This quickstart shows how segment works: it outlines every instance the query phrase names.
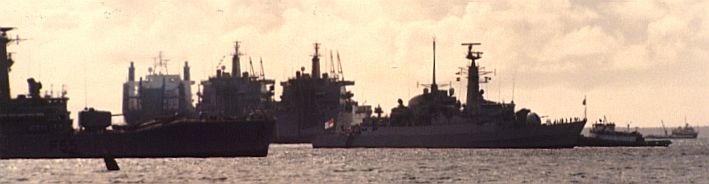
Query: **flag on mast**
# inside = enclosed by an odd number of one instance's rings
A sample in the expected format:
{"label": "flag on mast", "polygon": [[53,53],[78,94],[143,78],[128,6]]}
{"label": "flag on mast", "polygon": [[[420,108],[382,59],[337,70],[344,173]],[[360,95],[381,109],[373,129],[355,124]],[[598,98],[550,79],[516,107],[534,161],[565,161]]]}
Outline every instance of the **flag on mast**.
{"label": "flag on mast", "polygon": [[582,106],[583,104],[585,107],[586,103],[586,98],[585,96],[582,102]]}
{"label": "flag on mast", "polygon": [[331,118],[325,122],[324,125],[324,129],[326,129],[326,130],[331,128],[334,127],[335,121],[334,123],[334,118]]}

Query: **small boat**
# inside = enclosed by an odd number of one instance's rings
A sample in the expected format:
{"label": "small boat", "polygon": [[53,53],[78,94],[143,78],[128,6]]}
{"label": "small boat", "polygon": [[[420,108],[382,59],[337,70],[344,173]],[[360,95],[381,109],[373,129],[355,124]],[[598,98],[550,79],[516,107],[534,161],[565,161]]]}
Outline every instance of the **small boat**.
{"label": "small boat", "polygon": [[648,146],[652,147],[657,146],[661,146],[665,147],[672,143],[668,140],[660,140],[646,141],[643,136],[637,130],[633,131],[619,131],[615,129],[615,123],[604,120],[600,120],[593,124],[588,137],[581,135],[579,137],[578,146],[585,147],[621,147],[619,146],[628,147],[644,147]]}
{"label": "small boat", "polygon": [[663,121],[662,123],[665,135],[649,135],[644,138],[653,139],[696,139],[698,136],[698,132],[685,121],[685,125],[686,126],[682,127],[681,126],[676,128],[671,131],[671,134],[668,134],[668,132],[665,126]]}

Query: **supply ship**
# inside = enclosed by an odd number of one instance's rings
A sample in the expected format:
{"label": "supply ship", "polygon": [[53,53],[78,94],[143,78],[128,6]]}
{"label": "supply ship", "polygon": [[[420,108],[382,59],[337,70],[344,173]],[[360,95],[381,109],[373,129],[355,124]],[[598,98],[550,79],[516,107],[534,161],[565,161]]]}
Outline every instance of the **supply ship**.
{"label": "supply ship", "polygon": [[275,81],[271,79],[266,79],[263,69],[263,63],[261,59],[261,74],[256,75],[253,69],[253,64],[249,58],[251,72],[241,72],[240,66],[242,53],[239,50],[240,47],[239,42],[235,42],[235,54],[233,55],[231,63],[232,67],[231,73],[226,71],[226,66],[218,66],[215,76],[211,77],[207,80],[201,82],[202,90],[198,94],[199,100],[197,104],[197,109],[200,117],[228,117],[234,119],[244,119],[248,117],[260,116],[262,118],[273,119],[273,111],[275,107],[275,103],[273,99]]}
{"label": "supply ship", "polygon": [[[145,107],[178,110],[178,112],[171,115],[159,114],[153,118],[139,117],[139,121],[132,121],[126,125],[111,125],[112,113],[87,108],[79,113],[79,128],[74,130],[67,106],[68,99],[63,91],[59,97],[40,95],[41,83],[32,78],[28,79],[29,95],[20,95],[16,98],[10,98],[9,71],[14,62],[7,50],[7,44],[20,39],[10,39],[6,33],[14,28],[0,28],[1,33],[0,40],[0,88],[0,159],[31,158],[97,158],[112,157],[116,158],[135,157],[141,158],[160,157],[230,157],[249,156],[262,157],[267,155],[273,131],[273,120],[252,118],[248,120],[241,120],[226,118],[207,119],[191,116],[188,108],[181,109],[176,107],[188,107],[188,102],[169,101],[168,94],[141,89],[140,81],[134,98],[127,99],[136,107]],[[134,80],[134,71],[132,66],[129,70],[129,82]],[[181,89],[177,96],[190,96]],[[164,95],[156,100],[147,95],[159,96]],[[166,89],[169,84],[163,83],[161,88]],[[157,81],[167,81],[171,78],[163,78]],[[187,71],[185,78],[189,82],[189,75]]]}
{"label": "supply ship", "polygon": [[161,51],[155,61],[154,66],[148,69],[148,74],[145,78],[140,77],[138,81],[135,80],[135,67],[133,62],[130,63],[129,69],[128,80],[123,85],[123,116],[127,124],[134,125],[157,118],[171,117],[176,114],[187,116],[191,116],[195,111],[192,101],[191,85],[195,82],[190,80],[190,68],[188,62],[185,62],[183,69],[183,78],[176,74],[169,74],[167,68],[167,60],[163,58]]}
{"label": "supply ship", "polygon": [[324,124],[337,125],[337,128],[348,128],[352,125],[359,124],[367,119],[371,114],[371,106],[360,105],[351,98],[355,95],[345,87],[355,85],[354,81],[345,80],[343,74],[338,52],[337,56],[338,60],[338,70],[336,73],[332,53],[330,53],[330,72],[321,73],[320,66],[320,44],[315,42],[314,47],[315,51],[311,60],[312,65],[310,74],[306,73],[304,67],[295,72],[295,77],[291,78],[284,82],[280,82],[283,89],[278,109],[276,124],[276,136],[274,142],[279,143],[310,143],[316,135],[324,133],[325,129]]}
{"label": "supply ship", "polygon": [[482,52],[473,51],[472,47],[481,43],[464,43],[468,50],[466,58],[472,61],[467,70],[468,78],[466,103],[462,104],[453,96],[454,90],[440,90],[435,79],[435,40],[433,46],[433,79],[429,89],[424,89],[424,93],[409,100],[408,107],[404,105],[403,100],[399,99],[399,105],[391,110],[390,117],[375,118],[370,126],[343,130],[335,128],[328,129],[313,140],[312,144],[314,148],[351,148],[355,147],[374,148],[571,148],[577,144],[577,138],[580,134],[586,122],[585,118],[570,118],[566,121],[555,123],[548,121],[544,124],[538,115],[525,108],[515,111],[515,102],[507,103],[493,102],[483,98],[483,92],[478,85],[481,81],[479,64],[475,62],[481,58]]}

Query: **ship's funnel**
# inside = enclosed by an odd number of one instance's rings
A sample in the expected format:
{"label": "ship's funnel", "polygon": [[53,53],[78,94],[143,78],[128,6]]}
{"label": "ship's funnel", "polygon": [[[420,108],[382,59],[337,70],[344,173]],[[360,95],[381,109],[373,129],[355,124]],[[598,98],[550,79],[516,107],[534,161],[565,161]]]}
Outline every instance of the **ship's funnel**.
{"label": "ship's funnel", "polygon": [[131,61],[129,68],[128,75],[128,81],[134,81],[135,73],[134,63]]}
{"label": "ship's funnel", "polygon": [[183,68],[183,75],[185,76],[183,76],[185,81],[190,81],[190,68],[187,61],[186,60]]}
{"label": "ship's funnel", "polygon": [[239,51],[239,47],[240,47],[239,43],[241,43],[237,41],[236,43],[235,41],[235,52],[232,59],[232,74],[233,76],[238,78],[239,77],[241,73],[240,62],[240,57],[241,53]]}
{"label": "ship's funnel", "polygon": [[312,61],[312,69],[311,76],[314,78],[319,79],[321,74],[320,74],[319,55],[319,47],[320,43],[314,43],[315,53],[313,56]]}

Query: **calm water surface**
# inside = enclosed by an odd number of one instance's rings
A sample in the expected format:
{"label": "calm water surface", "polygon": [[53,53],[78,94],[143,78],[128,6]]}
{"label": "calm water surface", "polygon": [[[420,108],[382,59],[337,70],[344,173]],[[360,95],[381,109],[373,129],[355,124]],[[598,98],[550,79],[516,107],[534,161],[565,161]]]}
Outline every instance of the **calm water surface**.
{"label": "calm water surface", "polygon": [[121,171],[106,171],[102,159],[0,160],[0,183],[638,183],[709,183],[709,139],[705,137],[695,140],[676,140],[669,148],[595,148],[510,150],[498,149],[313,149],[308,145],[272,145],[269,156],[265,158],[216,158],[138,159],[117,159]]}

